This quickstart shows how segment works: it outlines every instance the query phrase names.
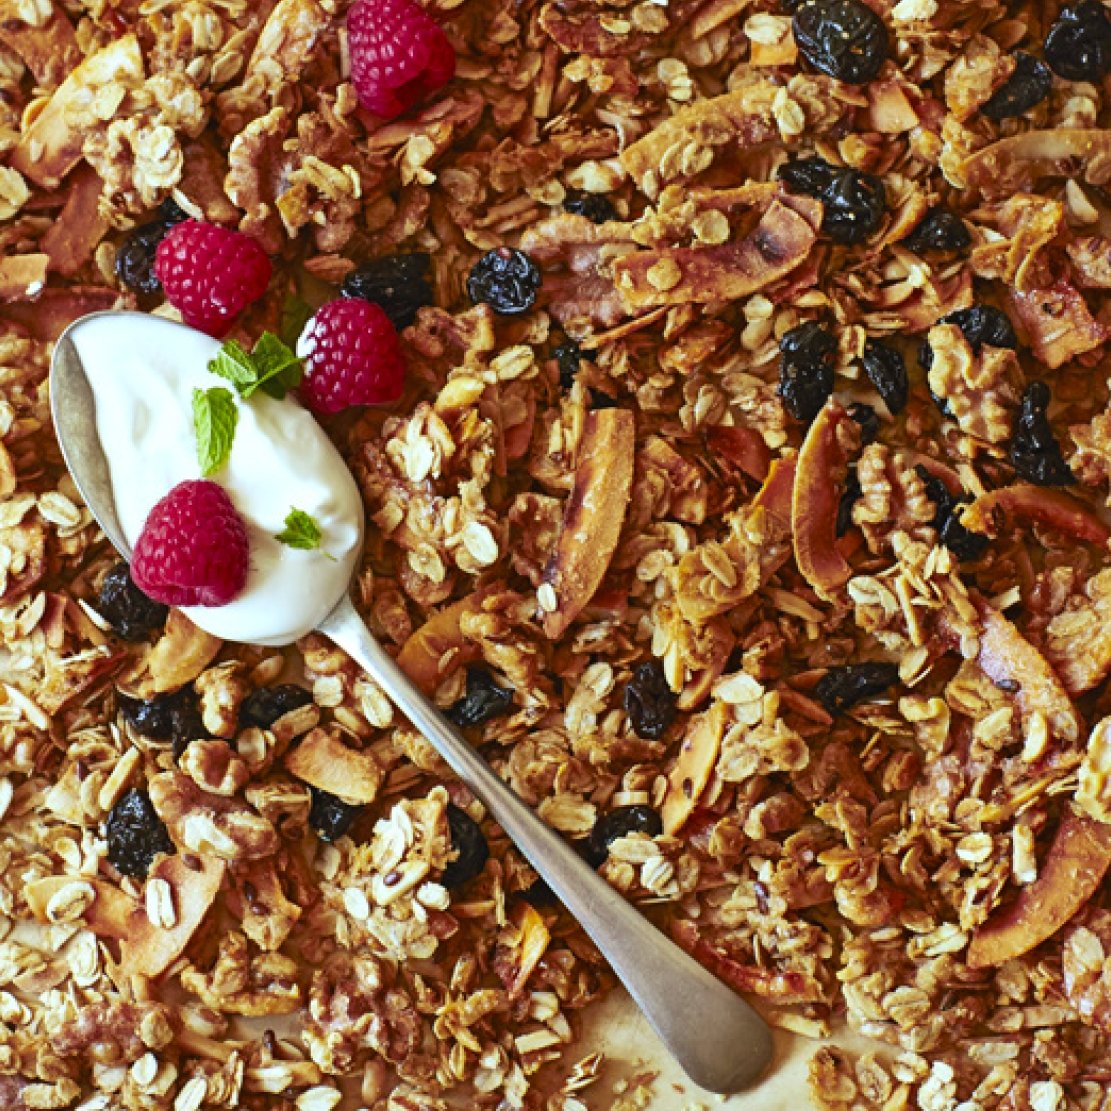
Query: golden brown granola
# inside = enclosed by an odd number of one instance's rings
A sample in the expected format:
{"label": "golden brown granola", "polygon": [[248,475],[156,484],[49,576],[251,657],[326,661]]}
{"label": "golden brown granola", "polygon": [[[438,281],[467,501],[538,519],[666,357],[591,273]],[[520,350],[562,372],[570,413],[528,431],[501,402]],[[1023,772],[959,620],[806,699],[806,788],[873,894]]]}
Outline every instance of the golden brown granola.
{"label": "golden brown granola", "polygon": [[[600,1056],[576,1043],[580,1013],[611,987],[604,962],[477,803],[343,652],[312,635],[287,652],[220,643],[175,612],[148,640],[122,641],[100,610],[98,590],[115,557],[79,500],[52,435],[45,382],[53,340],[80,314],[114,306],[175,311],[120,284],[114,262],[125,237],[163,202],[254,235],[277,261],[270,291],[233,333],[245,343],[326,298],[363,261],[427,252],[433,300],[403,333],[409,380],[399,403],[327,424],[363,488],[370,533],[354,596],[371,627],[416,682],[446,708],[464,697],[474,668],[513,694],[509,710],[470,731],[496,769],[554,828],[581,841],[618,807],[651,807],[661,824],[611,838],[602,874],[709,968],[755,1000],[778,1026],[816,1038],[843,1021],[878,1045],[862,1057],[825,1045],[810,1065],[816,1107],[940,1111],[1109,1111],[1111,1031],[1111,570],[1107,566],[1111,425],[1104,348],[1111,331],[1111,86],[1061,79],[1021,117],[996,121],[982,110],[1017,71],[1016,48],[1038,54],[1062,3],[869,0],[892,40],[879,77],[859,87],[813,72],[777,0],[422,0],[457,50],[457,79],[400,119],[385,123],[359,107],[350,78],[343,0],[0,0],[0,1108],[166,1108],[437,1109],[454,1096],[480,1108],[574,1111],[652,1106],[651,1076],[599,1083]],[[886,205],[874,233],[849,246],[828,234],[826,203],[777,182],[784,162],[810,156],[880,177]],[[469,302],[465,279],[480,254],[504,244],[525,249],[544,275],[537,307],[515,318]],[[781,339],[812,321],[828,328],[835,395],[801,421],[781,395]],[[177,849],[134,877],[109,860],[108,817],[132,789],[147,794]],[[1070,492],[1032,485],[1024,401],[1034,380],[1051,389],[1050,428],[1076,481]],[[185,690],[197,696],[189,736],[144,734],[134,704]],[[477,878],[453,886],[452,806],[479,823],[491,854]],[[895,344],[910,370],[905,409],[864,369],[871,340]],[[936,205],[960,215],[971,242],[954,250],[924,250],[912,234]],[[309,695],[265,725],[242,717],[246,700],[293,674]],[[1016,337],[979,334],[946,315],[986,304],[1004,313]],[[320,801],[354,813],[348,833],[321,840]],[[602,224],[562,206],[583,196],[608,205]]]}

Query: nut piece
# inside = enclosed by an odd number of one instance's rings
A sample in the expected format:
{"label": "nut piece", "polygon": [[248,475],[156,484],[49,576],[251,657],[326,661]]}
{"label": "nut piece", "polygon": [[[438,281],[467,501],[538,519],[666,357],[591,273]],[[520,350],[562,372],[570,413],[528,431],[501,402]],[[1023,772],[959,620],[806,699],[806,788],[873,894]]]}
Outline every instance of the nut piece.
{"label": "nut piece", "polygon": [[219,651],[224,642],[194,625],[179,609],[171,609],[163,633],[150,653],[149,666],[156,694],[175,690],[197,678]]}
{"label": "nut piece", "polygon": [[693,721],[681,745],[678,759],[668,778],[668,787],[661,809],[664,833],[671,835],[680,830],[694,810],[709,781],[718,760],[729,712],[728,706],[723,702],[716,702],[711,708]]}
{"label": "nut piece", "polygon": [[559,539],[543,578],[555,593],[555,608],[545,610],[542,629],[551,640],[560,637],[593,597],[606,572],[618,542],[630,499],[635,447],[635,426],[633,414],[621,408],[589,411],[585,420],[573,488],[567,502]]}

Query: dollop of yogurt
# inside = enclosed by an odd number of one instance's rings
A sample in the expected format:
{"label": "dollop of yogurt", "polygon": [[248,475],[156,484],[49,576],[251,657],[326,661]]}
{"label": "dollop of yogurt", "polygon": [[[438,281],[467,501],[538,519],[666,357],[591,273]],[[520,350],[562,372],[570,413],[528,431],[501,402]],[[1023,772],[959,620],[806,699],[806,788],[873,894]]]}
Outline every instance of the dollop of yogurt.
{"label": "dollop of yogurt", "polygon": [[[250,542],[250,569],[246,588],[226,606],[183,608],[194,624],[223,639],[263,645],[285,645],[312,630],[328,615],[347,589],[362,547],[364,512],[358,488],[342,457],[312,415],[290,397],[278,400],[257,391],[247,401],[237,396],[231,384],[206,369],[222,343],[187,326],[143,313],[121,312],[93,316],[74,325],[69,334],[81,360],[95,400],[96,428],[108,465],[119,522],[133,547],[154,504],[182,480],[201,478],[192,411],[193,390],[224,386],[237,399],[238,419],[228,463],[211,477],[226,490],[247,525]],[[276,539],[292,507],[312,515],[323,532],[319,549],[291,548]]]}

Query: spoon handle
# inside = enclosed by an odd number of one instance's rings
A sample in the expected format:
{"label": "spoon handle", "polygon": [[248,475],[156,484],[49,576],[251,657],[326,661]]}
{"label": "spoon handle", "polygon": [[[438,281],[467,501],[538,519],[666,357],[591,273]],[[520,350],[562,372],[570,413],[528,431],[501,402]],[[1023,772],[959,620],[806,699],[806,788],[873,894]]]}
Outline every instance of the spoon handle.
{"label": "spoon handle", "polygon": [[318,629],[356,661],[438,751],[455,773],[481,801],[598,947],[671,1053],[695,1083],[711,1091],[728,1094],[752,1083],[765,1068],[773,1051],[770,1030],[751,1006],[658,931],[595,872],[509,788],[459,732],[417,688],[371,634],[346,596]]}

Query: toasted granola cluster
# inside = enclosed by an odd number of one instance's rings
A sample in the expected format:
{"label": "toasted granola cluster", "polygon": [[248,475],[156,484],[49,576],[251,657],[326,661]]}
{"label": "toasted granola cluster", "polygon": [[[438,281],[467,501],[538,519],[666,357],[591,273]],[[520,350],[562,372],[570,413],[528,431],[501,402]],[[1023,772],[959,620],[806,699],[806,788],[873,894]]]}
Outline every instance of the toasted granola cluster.
{"label": "toasted granola cluster", "polygon": [[266,329],[293,340],[312,308],[341,294],[376,300],[401,330],[407,384],[396,404],[324,418],[364,492],[370,536],[353,592],[373,631],[519,794],[689,951],[787,1030],[817,1039],[842,1022],[876,1041],[875,1055],[819,1047],[811,1066],[812,1098],[825,1109],[1108,1111],[1111,1038],[1111,530],[1111,411],[1104,352],[1111,330],[1111,24],[1100,2],[804,0],[424,0],[456,56],[455,77],[388,122],[359,105],[341,0],[14,0],[0,4],[0,922],[0,1108],[371,1108],[434,1111],[455,1095],[478,1107],[556,1111],[649,1106],[649,1088],[601,1084],[598,1055],[576,1041],[577,1015],[612,984],[602,959],[440,758],[338,648],[312,634],[287,652],[224,643],[138,597],[68,478],[50,426],[46,379],[52,343],[71,320],[96,309],[136,307],[170,314],[150,265],[158,241],[186,216],[250,235],[274,262],[268,292],[237,320],[232,336],[248,346]]}

